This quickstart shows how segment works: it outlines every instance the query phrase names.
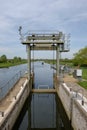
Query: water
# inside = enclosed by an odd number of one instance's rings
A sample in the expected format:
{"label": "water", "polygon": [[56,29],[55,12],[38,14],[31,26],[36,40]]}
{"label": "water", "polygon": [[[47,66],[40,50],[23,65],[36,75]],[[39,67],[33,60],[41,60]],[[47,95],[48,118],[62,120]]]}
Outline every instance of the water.
{"label": "water", "polygon": [[23,65],[19,65],[7,68],[1,68],[0,71],[0,88],[8,81],[17,73],[22,70],[24,70],[28,67],[27,66],[26,64],[21,64]]}
{"label": "water", "polygon": [[51,94],[34,94],[30,95],[26,101],[19,117],[17,120],[15,125],[14,126],[13,130],[40,130],[38,129],[43,130],[41,129],[46,130],[73,130],[70,125],[70,123],[68,119],[64,109],[57,95]]}
{"label": "water", "polygon": [[[26,101],[18,119],[17,120],[14,126],[13,130],[39,130],[37,129],[44,130],[72,130],[70,123],[67,117],[64,109],[60,100],[56,94],[31,94]],[[49,66],[51,65],[45,64],[43,66],[41,62],[35,62],[34,65],[35,78],[34,81],[34,88],[42,87],[46,87],[53,88],[53,74],[54,70]]]}
{"label": "water", "polygon": [[52,68],[51,70],[51,66],[48,64],[46,64],[42,65],[42,62],[37,62],[34,64],[35,68],[34,66],[35,78],[35,86],[33,87],[37,88],[42,86],[46,87],[47,85],[47,89],[49,86],[49,88],[53,88],[53,72],[54,72]]}
{"label": "water", "polygon": [[54,128],[56,127],[56,123],[54,122],[56,122],[55,117],[56,117],[55,112],[56,112],[55,103],[55,95],[51,94],[33,94],[32,96],[31,109],[32,107],[31,111],[32,115],[31,113],[31,128]]}
{"label": "water", "polygon": [[0,71],[0,99],[4,97],[7,93],[12,86],[13,88],[13,86],[17,81],[20,77],[21,76],[22,76],[24,72],[25,72],[27,68],[27,64],[21,64],[23,65],[19,65],[7,68],[1,68]]}

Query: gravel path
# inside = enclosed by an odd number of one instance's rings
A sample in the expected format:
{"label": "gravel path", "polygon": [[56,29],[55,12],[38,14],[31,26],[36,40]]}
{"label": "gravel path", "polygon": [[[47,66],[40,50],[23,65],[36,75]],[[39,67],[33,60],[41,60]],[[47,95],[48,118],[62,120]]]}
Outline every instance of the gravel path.
{"label": "gravel path", "polygon": [[73,76],[65,75],[63,79],[63,80],[70,89],[71,87],[73,91],[77,91],[82,94],[87,98],[87,90],[82,87],[78,84],[78,80],[72,77]]}

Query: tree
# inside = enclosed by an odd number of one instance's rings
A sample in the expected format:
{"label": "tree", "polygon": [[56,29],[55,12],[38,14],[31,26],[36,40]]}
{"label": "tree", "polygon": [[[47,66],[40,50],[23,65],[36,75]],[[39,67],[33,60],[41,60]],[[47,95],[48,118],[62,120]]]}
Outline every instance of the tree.
{"label": "tree", "polygon": [[22,60],[21,57],[18,57],[18,61],[21,61]]}
{"label": "tree", "polygon": [[13,60],[15,62],[21,62],[21,57],[19,57],[15,56]]}
{"label": "tree", "polygon": [[0,62],[7,62],[7,58],[6,55],[2,55],[0,58]]}
{"label": "tree", "polygon": [[87,66],[87,47],[80,49],[76,54],[75,52],[74,57],[73,61],[75,65]]}

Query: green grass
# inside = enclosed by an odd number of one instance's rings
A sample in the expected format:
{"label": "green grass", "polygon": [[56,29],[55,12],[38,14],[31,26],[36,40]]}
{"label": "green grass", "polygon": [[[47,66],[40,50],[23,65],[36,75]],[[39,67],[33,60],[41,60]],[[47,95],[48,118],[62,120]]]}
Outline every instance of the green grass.
{"label": "green grass", "polygon": [[79,85],[86,89],[87,89],[87,81],[82,81],[78,83]]}
{"label": "green grass", "polygon": [[[87,80],[87,68],[81,68],[82,70],[82,79],[83,79]],[[87,81],[82,81],[78,82],[79,85],[84,88],[87,89]]]}
{"label": "green grass", "polygon": [[9,62],[5,63],[0,63],[0,68],[7,68],[11,66],[14,66],[26,63],[27,62],[22,62],[12,63]]}
{"label": "green grass", "polygon": [[87,79],[87,68],[83,68],[82,71],[82,77],[83,79]]}

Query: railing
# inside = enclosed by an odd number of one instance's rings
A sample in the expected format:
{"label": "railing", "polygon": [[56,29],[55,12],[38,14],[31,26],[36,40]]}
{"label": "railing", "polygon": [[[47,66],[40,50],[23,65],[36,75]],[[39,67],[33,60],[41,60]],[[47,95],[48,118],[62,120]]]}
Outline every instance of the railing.
{"label": "railing", "polygon": [[70,88],[70,92],[71,90],[73,92],[73,96],[72,99],[75,98],[79,100],[81,100],[81,104],[84,105],[84,90],[82,89],[73,90],[71,86]]}
{"label": "railing", "polygon": [[17,73],[7,82],[1,87],[0,88],[0,101],[3,97],[7,96],[6,95],[17,82],[25,73],[27,71],[22,70],[24,71],[20,71]]}

